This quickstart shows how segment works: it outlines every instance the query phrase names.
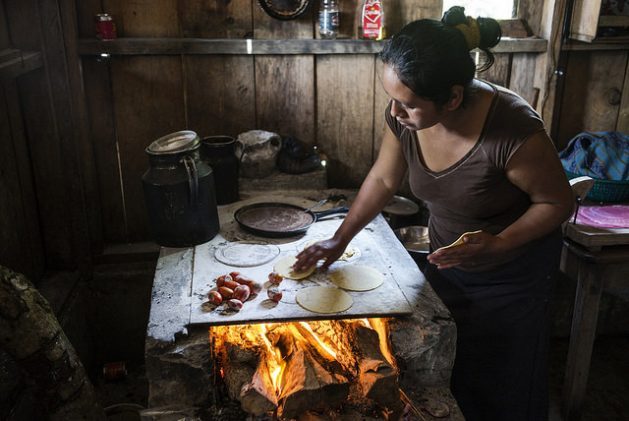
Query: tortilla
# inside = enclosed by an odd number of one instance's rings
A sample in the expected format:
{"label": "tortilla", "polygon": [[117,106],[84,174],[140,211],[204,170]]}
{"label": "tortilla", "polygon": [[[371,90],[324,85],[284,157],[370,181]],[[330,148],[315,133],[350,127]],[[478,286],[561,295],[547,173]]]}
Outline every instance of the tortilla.
{"label": "tortilla", "polygon": [[458,239],[449,245],[447,246],[442,247],[436,250],[436,251],[443,250],[459,246],[464,244],[463,238],[467,235],[476,234],[482,232],[482,230],[478,230],[476,231],[463,233]]}
{"label": "tortilla", "polygon": [[366,291],[374,289],[382,285],[384,281],[384,277],[380,272],[373,268],[367,266],[357,265],[347,265],[330,271],[329,273],[330,281],[342,289],[353,291]]}
{"label": "tortilla", "polygon": [[328,314],[342,312],[348,310],[353,304],[352,297],[346,292],[338,288],[332,287],[315,286],[300,290],[296,296],[296,302],[305,309],[315,313]]}
{"label": "tortilla", "polygon": [[300,272],[293,272],[292,267],[297,260],[295,256],[285,256],[276,262],[274,266],[274,271],[284,277],[292,279],[297,280],[305,278],[309,276],[315,271],[316,267],[314,266],[304,271]]}

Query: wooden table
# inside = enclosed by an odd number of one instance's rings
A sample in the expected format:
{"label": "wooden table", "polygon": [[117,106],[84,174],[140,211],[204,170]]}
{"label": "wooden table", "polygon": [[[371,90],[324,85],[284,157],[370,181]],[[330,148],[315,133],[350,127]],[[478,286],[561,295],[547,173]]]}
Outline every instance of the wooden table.
{"label": "wooden table", "polygon": [[562,414],[564,421],[580,419],[582,404],[586,389],[602,291],[614,292],[626,292],[629,288],[629,229],[602,229],[576,224],[568,224],[565,229],[564,250],[561,262],[561,270],[577,282],[577,286],[568,353],[562,400]]}

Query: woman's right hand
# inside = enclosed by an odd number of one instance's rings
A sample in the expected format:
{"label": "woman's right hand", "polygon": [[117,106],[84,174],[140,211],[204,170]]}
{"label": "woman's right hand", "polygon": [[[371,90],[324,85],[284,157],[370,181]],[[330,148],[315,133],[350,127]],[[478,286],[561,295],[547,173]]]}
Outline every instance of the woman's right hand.
{"label": "woman's right hand", "polygon": [[293,267],[296,272],[303,271],[316,265],[319,260],[325,260],[322,266],[322,269],[326,269],[343,254],[347,244],[339,239],[335,238],[331,238],[316,243],[306,248],[296,256],[297,260]]}

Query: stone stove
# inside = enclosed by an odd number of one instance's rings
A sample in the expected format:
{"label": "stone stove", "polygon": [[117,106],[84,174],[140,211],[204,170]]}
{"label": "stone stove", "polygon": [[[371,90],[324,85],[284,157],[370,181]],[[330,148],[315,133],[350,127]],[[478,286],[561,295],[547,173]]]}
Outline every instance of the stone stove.
{"label": "stone stove", "polygon": [[[149,408],[166,406],[203,408],[217,403],[218,362],[211,351],[208,330],[212,326],[228,324],[245,325],[253,321],[313,320],[297,306],[285,305],[286,309],[272,314],[272,309],[262,309],[260,313],[248,318],[243,311],[240,318],[222,318],[215,314],[202,311],[203,300],[209,289],[207,280],[212,278],[211,271],[225,271],[209,258],[215,251],[212,242],[186,249],[162,248],[155,275],[146,343],[146,363],[149,386]],[[376,316],[387,317],[396,314],[401,317],[390,318],[388,323],[390,348],[399,372],[399,387],[409,394],[426,387],[447,387],[455,350],[455,328],[449,314],[427,283],[414,262],[396,238],[384,219],[379,215],[364,230],[375,243],[360,242],[359,247],[364,247],[363,257],[369,257],[369,249],[378,248],[378,256],[372,255],[369,261],[392,278],[387,280],[397,287],[385,293],[391,305],[381,307],[377,313],[368,304],[375,297],[360,296],[366,303],[357,305],[354,313],[335,315],[325,319],[351,319]],[[236,208],[249,202],[245,201],[221,209],[221,236],[214,244],[224,241],[261,240],[239,230],[230,217]],[[304,245],[305,237],[279,240],[264,240],[276,244],[284,253]],[[313,202],[305,199],[267,196],[264,200],[275,200],[306,206]],[[328,234],[315,230],[316,223],[307,234],[315,237]]]}

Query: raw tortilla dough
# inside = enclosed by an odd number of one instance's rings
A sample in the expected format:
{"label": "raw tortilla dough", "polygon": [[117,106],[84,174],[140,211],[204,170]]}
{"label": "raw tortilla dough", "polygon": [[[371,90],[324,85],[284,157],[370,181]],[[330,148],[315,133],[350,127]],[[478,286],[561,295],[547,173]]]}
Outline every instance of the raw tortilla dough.
{"label": "raw tortilla dough", "polygon": [[302,279],[307,277],[311,275],[315,270],[315,266],[312,267],[302,272],[294,272],[292,269],[293,264],[297,261],[296,257],[292,256],[286,256],[277,261],[274,266],[274,271],[284,277],[296,280]]}
{"label": "raw tortilla dough", "polygon": [[476,234],[482,232],[481,230],[477,230],[479,231],[467,232],[463,233],[457,240],[450,244],[450,245],[439,248],[437,251],[442,250],[443,250],[459,246],[464,244],[463,238],[467,235]]}
{"label": "raw tortilla dough", "polygon": [[346,292],[338,288],[332,287],[315,286],[300,290],[296,296],[297,303],[305,309],[315,313],[326,314],[341,312],[350,308],[353,303],[351,296]]}
{"label": "raw tortilla dough", "polygon": [[346,266],[331,270],[329,273],[330,281],[342,289],[353,291],[366,291],[374,289],[380,286],[384,281],[384,277],[380,272],[373,268],[367,266],[357,265],[348,265]]}
{"label": "raw tortilla dough", "polygon": [[[346,248],[341,256],[336,260],[343,261],[347,261],[355,259],[360,257],[361,253],[359,249],[355,247],[350,244]],[[309,240],[303,246],[303,250],[313,245],[318,242],[324,240]]]}

